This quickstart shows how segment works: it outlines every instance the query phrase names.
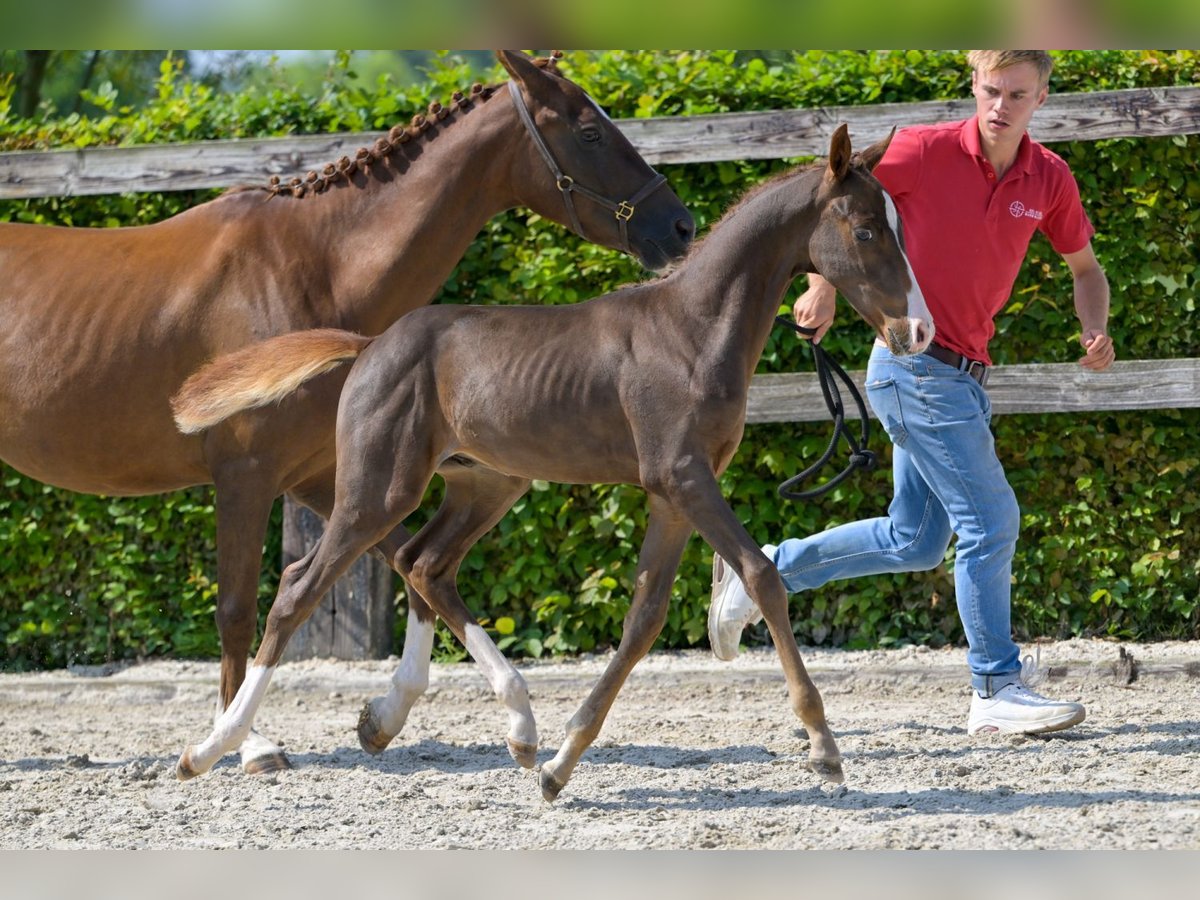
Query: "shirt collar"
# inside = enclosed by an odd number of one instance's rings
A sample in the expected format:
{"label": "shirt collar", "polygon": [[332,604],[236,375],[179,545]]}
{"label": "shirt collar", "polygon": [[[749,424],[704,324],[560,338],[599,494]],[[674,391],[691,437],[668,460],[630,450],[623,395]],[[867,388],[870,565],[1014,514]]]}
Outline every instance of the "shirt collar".
{"label": "shirt collar", "polygon": [[[977,116],[973,116],[962,123],[960,135],[960,145],[965,152],[986,163],[982,149]],[[1024,174],[1031,172],[1033,167],[1033,158],[1032,141],[1027,132],[1022,135],[1018,148],[1017,156],[1012,168]]]}

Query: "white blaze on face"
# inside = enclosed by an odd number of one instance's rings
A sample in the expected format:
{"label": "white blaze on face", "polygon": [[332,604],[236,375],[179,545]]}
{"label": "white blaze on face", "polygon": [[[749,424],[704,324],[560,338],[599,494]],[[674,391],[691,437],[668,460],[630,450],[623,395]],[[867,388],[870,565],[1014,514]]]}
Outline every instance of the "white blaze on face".
{"label": "white blaze on face", "polygon": [[[919,352],[927,347],[932,340],[934,332],[934,323],[916,278],[906,254],[901,250],[904,257],[910,284],[907,300],[909,327],[913,353]],[[884,191],[884,199],[888,223],[899,247],[900,223],[898,212],[891,197]]]}

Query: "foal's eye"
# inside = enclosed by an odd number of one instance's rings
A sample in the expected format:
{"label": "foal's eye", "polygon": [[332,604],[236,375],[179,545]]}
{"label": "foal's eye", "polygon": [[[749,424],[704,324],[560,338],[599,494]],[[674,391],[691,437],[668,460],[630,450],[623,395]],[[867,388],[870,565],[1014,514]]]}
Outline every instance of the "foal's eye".
{"label": "foal's eye", "polygon": [[854,229],[854,235],[858,241],[868,241],[872,239],[873,235],[870,229],[862,227]]}
{"label": "foal's eye", "polygon": [[586,143],[594,143],[601,140],[602,134],[599,128],[595,126],[585,126],[581,131],[581,138]]}

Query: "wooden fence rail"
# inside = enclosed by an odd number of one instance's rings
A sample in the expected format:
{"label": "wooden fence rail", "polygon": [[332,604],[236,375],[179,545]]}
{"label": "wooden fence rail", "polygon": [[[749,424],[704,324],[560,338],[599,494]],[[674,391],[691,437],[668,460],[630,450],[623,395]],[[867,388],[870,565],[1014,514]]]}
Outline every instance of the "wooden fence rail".
{"label": "wooden fence rail", "polygon": [[[264,182],[270,175],[295,176],[373,143],[383,132],[225,140],[127,147],[0,153],[0,199],[222,188],[238,184]],[[824,155],[836,125],[847,122],[856,145],[864,145],[882,137],[893,127],[965,118],[973,113],[973,101],[938,101],[930,102],[786,110],[624,120],[616,123],[650,163],[689,163],[747,159],[770,159]],[[1125,137],[1148,138],[1200,133],[1200,87],[1166,87],[1050,96],[1032,120],[1031,135],[1044,142],[1091,140]]]}
{"label": "wooden fence rail", "polygon": [[[371,143],[383,133],[373,132],[108,148],[0,153],[0,200],[219,188],[264,181],[271,175],[296,176]],[[834,127],[846,121],[858,145],[880,139],[893,127],[966,118],[974,111],[971,100],[771,111],[617,121],[646,160],[656,164],[816,156],[825,153]],[[1120,361],[1107,373],[1090,373],[1073,364],[1001,366],[994,369],[987,387],[996,413],[1069,412],[1200,407],[1200,358],[1151,361]],[[1163,137],[1200,133],[1200,87],[1167,87],[1050,96],[1031,124],[1032,137],[1044,142]],[[343,658],[380,657],[390,652],[393,606],[390,571],[369,556],[358,562],[290,643],[288,658],[331,655]],[[747,422],[818,421],[828,415],[814,374],[756,375],[750,388]],[[319,518],[289,502],[285,506],[285,562],[302,557],[320,532]],[[853,373],[861,389],[865,373]]]}
{"label": "wooden fence rail", "polygon": [[[1005,365],[992,368],[986,388],[995,414],[1109,411],[1200,407],[1200,359],[1118,361],[1104,373],[1093,373],[1074,363]],[[747,423],[818,421],[829,417],[815,373],[791,373],[755,376],[751,384],[747,412]],[[848,372],[861,391],[865,382],[865,371]],[[857,410],[843,391],[847,417],[858,418]]]}

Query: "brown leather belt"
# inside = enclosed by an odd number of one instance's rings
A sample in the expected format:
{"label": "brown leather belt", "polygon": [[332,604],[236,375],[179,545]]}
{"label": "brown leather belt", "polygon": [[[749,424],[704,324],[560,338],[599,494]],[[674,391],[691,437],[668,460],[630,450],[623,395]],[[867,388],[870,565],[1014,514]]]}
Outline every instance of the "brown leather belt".
{"label": "brown leather belt", "polygon": [[931,343],[924,353],[967,374],[982,386],[986,385],[990,369],[985,363],[970,359],[956,352],[935,343]]}

